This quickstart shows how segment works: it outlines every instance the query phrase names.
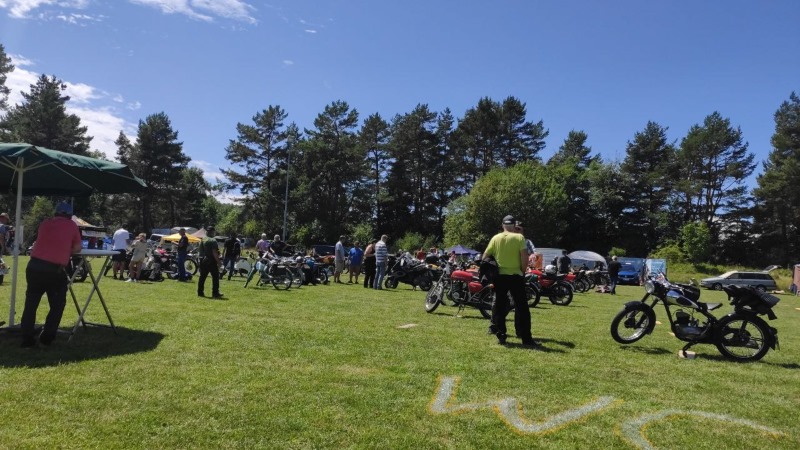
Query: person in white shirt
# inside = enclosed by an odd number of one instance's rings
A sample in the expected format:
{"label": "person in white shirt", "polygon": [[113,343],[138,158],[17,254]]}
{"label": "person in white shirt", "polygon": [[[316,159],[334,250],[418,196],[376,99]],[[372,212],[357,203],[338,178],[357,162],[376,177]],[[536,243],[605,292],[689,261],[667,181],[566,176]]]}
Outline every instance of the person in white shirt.
{"label": "person in white shirt", "polygon": [[[126,267],[126,255],[128,246],[131,242],[131,237],[129,232],[123,226],[114,232],[112,240],[112,250],[119,252],[112,257],[113,264],[112,267],[114,279],[118,279],[123,280],[123,272]],[[119,271],[119,278],[117,276]]]}

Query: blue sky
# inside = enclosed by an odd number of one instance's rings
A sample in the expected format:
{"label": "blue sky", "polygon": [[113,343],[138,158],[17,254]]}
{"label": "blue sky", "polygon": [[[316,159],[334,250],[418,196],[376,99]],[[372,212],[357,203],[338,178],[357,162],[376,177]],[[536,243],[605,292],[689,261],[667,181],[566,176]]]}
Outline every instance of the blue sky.
{"label": "blue sky", "polygon": [[162,111],[170,117],[188,156],[213,179],[226,164],[223,148],[236,136],[236,122],[250,123],[254,114],[270,105],[280,105],[301,128],[312,128],[315,116],[330,102],[343,99],[360,112],[361,120],[378,111],[385,119],[411,111],[420,102],[437,112],[449,107],[457,118],[486,95],[498,101],[513,95],[527,104],[529,121],[542,120],[550,132],[543,158],[553,155],[571,129],[586,131],[589,145],[606,160],[622,160],[627,142],[651,120],[669,128],[670,139],[681,139],[692,124],[700,123],[715,110],[739,126],[759,161],[768,156],[776,109],[794,91],[800,92],[800,1],[640,1],[536,1],[516,0],[485,2],[405,0],[401,2],[354,0],[313,1],[195,0],[0,0],[0,40],[17,67],[6,82],[14,91],[10,101],[17,104],[39,74],[55,75],[69,84],[70,106],[94,135],[93,147],[114,155],[113,142],[121,129],[134,138],[138,120]]}

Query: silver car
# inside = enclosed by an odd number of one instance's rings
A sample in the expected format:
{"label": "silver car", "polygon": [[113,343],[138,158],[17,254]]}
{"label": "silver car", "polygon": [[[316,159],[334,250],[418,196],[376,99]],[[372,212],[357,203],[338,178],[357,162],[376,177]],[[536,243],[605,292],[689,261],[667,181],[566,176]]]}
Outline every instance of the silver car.
{"label": "silver car", "polygon": [[740,286],[747,286],[754,287],[763,292],[777,289],[777,284],[768,272],[757,272],[729,271],[717,277],[705,278],[700,281],[700,285],[704,287],[716,290],[722,290],[723,286],[733,285]]}

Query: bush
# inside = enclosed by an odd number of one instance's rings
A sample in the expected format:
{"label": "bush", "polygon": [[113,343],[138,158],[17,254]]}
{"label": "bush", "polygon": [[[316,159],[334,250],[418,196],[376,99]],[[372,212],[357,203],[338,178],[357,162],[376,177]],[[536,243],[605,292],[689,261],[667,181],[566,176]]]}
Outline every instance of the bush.
{"label": "bush", "polygon": [[651,255],[652,258],[666,259],[669,267],[669,264],[683,263],[688,261],[679,245],[675,242],[668,242],[668,243],[656,249]]}

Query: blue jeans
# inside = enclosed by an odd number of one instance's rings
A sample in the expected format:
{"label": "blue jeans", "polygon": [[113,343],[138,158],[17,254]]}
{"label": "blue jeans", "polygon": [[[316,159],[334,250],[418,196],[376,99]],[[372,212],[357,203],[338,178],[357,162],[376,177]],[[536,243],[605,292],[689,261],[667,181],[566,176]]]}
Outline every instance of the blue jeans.
{"label": "blue jeans", "polygon": [[374,289],[378,289],[378,290],[382,289],[382,285],[385,274],[386,273],[387,263],[386,261],[382,262],[376,262],[376,272],[375,276]]}
{"label": "blue jeans", "polygon": [[223,267],[225,267],[228,273],[227,272],[228,278],[230,281],[234,272],[235,262],[236,264],[237,257],[226,257],[223,262]]}
{"label": "blue jeans", "polygon": [[177,254],[178,277],[178,279],[183,281],[187,279],[187,274],[185,268],[185,262],[187,258],[187,254],[179,252]]}
{"label": "blue jeans", "polygon": [[610,293],[615,294],[615,289],[618,283],[618,276],[612,275],[610,275]]}

